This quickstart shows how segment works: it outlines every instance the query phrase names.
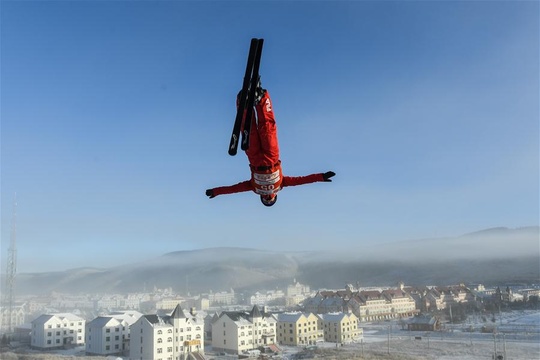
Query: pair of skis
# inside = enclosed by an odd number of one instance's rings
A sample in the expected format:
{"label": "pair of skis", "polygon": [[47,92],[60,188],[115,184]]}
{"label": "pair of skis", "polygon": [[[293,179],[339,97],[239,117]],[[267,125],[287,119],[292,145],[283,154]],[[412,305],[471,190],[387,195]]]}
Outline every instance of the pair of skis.
{"label": "pair of skis", "polygon": [[[245,151],[249,148],[249,137],[251,125],[257,85],[259,81],[259,70],[263,44],[263,39],[252,38],[251,41],[246,69],[242,88],[239,95],[237,112],[229,147],[228,153],[232,156],[236,155],[238,148],[240,137],[240,133],[242,129],[241,149]],[[245,119],[243,128],[241,122]],[[244,118],[244,111],[246,114]]]}

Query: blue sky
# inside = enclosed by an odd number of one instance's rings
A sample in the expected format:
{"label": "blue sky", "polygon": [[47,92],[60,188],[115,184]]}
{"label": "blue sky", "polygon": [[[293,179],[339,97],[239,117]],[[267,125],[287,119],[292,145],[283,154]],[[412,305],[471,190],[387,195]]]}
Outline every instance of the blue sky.
{"label": "blue sky", "polygon": [[[222,246],[291,250],[346,248],[357,252],[381,242],[452,236],[496,226],[517,227],[539,224],[539,3],[535,1],[200,1],[179,2],[165,1],[2,1],[0,10],[1,30],[1,259],[4,264],[12,226],[15,192],[17,201],[18,272],[51,271],[83,266],[109,266],[152,258],[168,252]],[[271,92],[276,114],[284,173],[293,176],[332,170],[338,173],[332,182],[283,189],[275,206],[266,209],[252,192],[207,199],[204,189],[237,183],[250,177],[245,155],[228,156],[227,148],[235,114],[235,96],[241,85],[250,38],[265,38],[261,69],[263,85]]]}

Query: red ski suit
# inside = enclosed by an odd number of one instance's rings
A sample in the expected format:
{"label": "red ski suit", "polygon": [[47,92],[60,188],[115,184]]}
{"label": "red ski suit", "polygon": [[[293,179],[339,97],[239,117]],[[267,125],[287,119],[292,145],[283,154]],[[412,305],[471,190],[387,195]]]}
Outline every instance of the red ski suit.
{"label": "red ski suit", "polygon": [[284,187],[293,186],[325,181],[322,173],[320,173],[297,177],[283,176],[282,172],[277,135],[277,129],[272,105],[268,91],[266,91],[261,99],[255,106],[257,121],[252,117],[252,125],[250,131],[250,142],[248,150],[245,151],[250,164],[251,174],[251,179],[229,186],[218,187],[212,189],[214,196],[249,191],[253,191],[260,195],[270,195],[275,194]]}

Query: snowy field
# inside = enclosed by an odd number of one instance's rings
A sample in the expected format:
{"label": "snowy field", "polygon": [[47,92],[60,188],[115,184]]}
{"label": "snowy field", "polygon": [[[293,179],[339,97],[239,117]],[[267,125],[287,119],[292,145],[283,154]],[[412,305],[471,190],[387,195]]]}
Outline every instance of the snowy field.
{"label": "snowy field", "polygon": [[[283,347],[283,355],[273,358],[285,360],[306,359],[349,359],[430,360],[434,359],[447,360],[486,360],[493,359],[495,354],[505,360],[540,360],[540,311],[513,311],[496,315],[495,321],[484,322],[481,317],[470,317],[466,323],[457,325],[445,324],[443,332],[413,332],[402,329],[402,325],[397,321],[370,323],[361,323],[365,335],[362,341],[341,346],[330,343],[322,343],[316,349],[306,350],[296,347]],[[84,347],[71,350],[59,351],[52,353],[41,354],[33,351],[1,353],[0,360],[50,360],[59,359],[104,360],[108,357],[84,356]],[[207,350],[206,359],[229,360],[237,357],[216,356]],[[495,333],[481,331],[486,326],[495,328]],[[115,360],[119,358],[109,357]]]}
{"label": "snowy field", "polygon": [[[404,330],[398,321],[367,323],[361,325],[364,331],[364,339],[359,343],[346,344],[338,347],[334,344],[325,343],[315,351],[303,351],[299,353],[295,348],[285,348],[285,355],[289,360],[301,358],[308,359],[319,358],[324,359],[414,359],[469,360],[482,360],[493,359],[495,354],[506,360],[540,360],[540,311],[514,311],[497,315],[494,321],[483,322],[481,317],[470,317],[467,323],[456,325],[445,324],[445,331],[435,332],[416,332]],[[493,327],[496,332],[482,333],[482,327]]]}

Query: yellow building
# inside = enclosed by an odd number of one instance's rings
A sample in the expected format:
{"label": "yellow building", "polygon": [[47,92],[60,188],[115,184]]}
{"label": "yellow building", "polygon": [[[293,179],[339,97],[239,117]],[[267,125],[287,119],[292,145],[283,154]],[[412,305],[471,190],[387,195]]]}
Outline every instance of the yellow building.
{"label": "yellow building", "polygon": [[277,323],[277,338],[278,344],[293,346],[297,346],[315,344],[319,341],[323,341],[323,334],[322,329],[319,328],[319,319],[314,313],[298,313],[284,313],[276,315]]}
{"label": "yellow building", "polygon": [[324,341],[338,343],[348,343],[360,340],[363,336],[363,330],[358,327],[358,318],[352,313],[342,313],[334,313],[320,314],[318,316],[322,323],[322,327],[324,334]]}

